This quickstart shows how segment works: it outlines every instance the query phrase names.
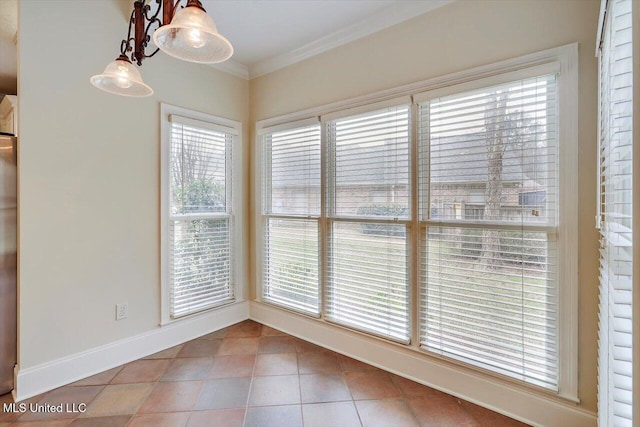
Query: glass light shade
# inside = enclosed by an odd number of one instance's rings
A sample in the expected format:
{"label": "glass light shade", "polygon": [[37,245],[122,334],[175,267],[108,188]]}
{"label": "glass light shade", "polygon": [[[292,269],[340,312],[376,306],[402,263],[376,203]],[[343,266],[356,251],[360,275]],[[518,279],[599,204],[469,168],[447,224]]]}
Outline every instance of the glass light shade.
{"label": "glass light shade", "polygon": [[229,59],[233,53],[233,48],[229,41],[219,33],[213,20],[208,14],[198,7],[190,6],[177,11],[170,24],[158,28],[153,35],[153,40],[157,47],[169,55],[185,61],[200,63],[218,63]]}
{"label": "glass light shade", "polygon": [[102,74],[94,75],[90,80],[93,85],[99,89],[114,94],[135,97],[146,97],[153,94],[153,89],[144,83],[140,74],[136,67],[127,60],[120,58],[109,63]]}

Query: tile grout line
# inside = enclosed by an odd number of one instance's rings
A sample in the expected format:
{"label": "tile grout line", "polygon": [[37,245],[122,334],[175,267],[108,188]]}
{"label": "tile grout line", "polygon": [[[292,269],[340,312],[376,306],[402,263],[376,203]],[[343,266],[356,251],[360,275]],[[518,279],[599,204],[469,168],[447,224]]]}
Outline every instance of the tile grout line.
{"label": "tile grout line", "polygon": [[[126,425],[129,426],[133,421],[136,416],[137,416],[138,412],[142,406],[149,397],[153,391],[160,382],[163,376],[171,365],[171,361],[167,367],[164,373],[158,377],[158,379],[153,382],[153,385],[147,394],[144,399],[142,399],[140,403],[132,414],[129,420]],[[118,375],[124,370],[127,364],[124,364],[118,372],[110,381],[108,385],[116,385],[112,383]],[[177,356],[177,352],[176,355],[170,360],[174,360]],[[140,360],[146,360],[144,359],[137,359]],[[148,360],[150,359],[145,359]],[[106,390],[106,385],[105,388]]]}
{"label": "tile grout line", "polygon": [[341,367],[343,372],[342,373],[345,380],[345,382],[352,398],[352,403],[358,417],[359,422],[361,427],[365,426],[364,425],[364,421],[363,423],[362,417],[358,408],[355,397],[352,392],[348,382],[347,379],[346,371],[344,369],[343,359],[339,356],[337,356]]}
{"label": "tile grout line", "polygon": [[306,426],[305,425],[303,406],[302,389],[301,381],[300,364],[298,356],[297,347],[295,341],[294,344],[294,349],[296,357],[296,369],[298,381],[299,394],[300,400],[300,414],[302,423],[302,427]]}
{"label": "tile grout line", "polygon": [[253,367],[251,373],[251,378],[245,406],[243,421],[243,427],[245,427],[247,422],[249,406],[249,401],[253,387],[256,367],[258,359],[258,353],[260,345],[260,339],[262,335],[262,331],[263,325],[260,325],[260,333],[258,337],[258,348],[254,357],[254,362]]}

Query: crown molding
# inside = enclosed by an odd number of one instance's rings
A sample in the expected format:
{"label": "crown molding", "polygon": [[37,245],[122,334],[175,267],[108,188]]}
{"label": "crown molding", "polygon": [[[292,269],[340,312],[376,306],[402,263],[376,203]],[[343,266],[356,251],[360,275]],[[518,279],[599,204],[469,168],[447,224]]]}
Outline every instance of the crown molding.
{"label": "crown molding", "polygon": [[250,77],[249,68],[245,65],[236,61],[230,59],[222,63],[210,64],[210,66],[217,69],[230,74],[244,79],[249,81]]}
{"label": "crown molding", "polygon": [[256,63],[249,67],[249,79],[261,76],[301,61],[377,32],[407,20],[451,3],[457,0],[433,0],[435,1],[407,2],[398,2],[363,20],[291,51]]}
{"label": "crown molding", "polygon": [[264,75],[320,54],[387,28],[446,5],[454,2],[457,0],[435,0],[431,1],[420,1],[398,2],[361,21],[330,34],[293,50],[264,60],[248,66],[232,59],[224,62],[210,65],[212,67],[235,76],[248,80]]}

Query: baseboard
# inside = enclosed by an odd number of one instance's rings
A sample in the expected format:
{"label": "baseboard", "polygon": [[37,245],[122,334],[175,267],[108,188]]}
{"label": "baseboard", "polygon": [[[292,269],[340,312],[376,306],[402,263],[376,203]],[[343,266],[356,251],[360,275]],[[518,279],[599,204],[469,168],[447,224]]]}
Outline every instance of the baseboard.
{"label": "baseboard", "polygon": [[390,343],[266,304],[251,301],[250,318],[258,322],[351,357],[479,405],[534,426],[557,427],[594,427],[598,424],[596,414],[585,410],[570,402],[565,402],[479,372],[454,365]]}
{"label": "baseboard", "polygon": [[247,319],[250,307],[248,302],[244,301],[216,309],[198,316],[169,324],[141,334],[68,356],[63,358],[25,369],[18,368],[16,378],[14,394],[15,401],[20,401],[98,373],[121,365],[171,347]]}

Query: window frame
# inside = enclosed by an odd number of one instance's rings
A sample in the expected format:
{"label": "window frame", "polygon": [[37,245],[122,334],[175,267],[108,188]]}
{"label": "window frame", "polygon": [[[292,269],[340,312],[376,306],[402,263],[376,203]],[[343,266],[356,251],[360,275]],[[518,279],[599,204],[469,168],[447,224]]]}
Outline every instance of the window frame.
{"label": "window frame", "polygon": [[[277,219],[299,221],[313,221],[317,224],[318,246],[318,261],[317,265],[318,271],[318,312],[314,313],[296,308],[290,305],[269,302],[275,306],[314,318],[320,318],[324,309],[324,302],[321,290],[321,284],[323,280],[323,273],[322,268],[323,262],[322,245],[320,240],[325,202],[322,196],[325,190],[325,183],[323,173],[324,169],[323,165],[325,153],[322,141],[324,137],[324,131],[318,117],[310,117],[279,125],[265,127],[256,132],[257,143],[256,158],[261,162],[256,164],[256,182],[259,186],[255,187],[257,195],[256,212],[256,230],[260,230],[260,234],[256,235],[256,250],[261,261],[257,265],[260,269],[255,272],[260,281],[260,290],[256,292],[256,296],[262,300],[264,290],[263,283],[266,265],[264,262],[265,232],[268,228],[267,224],[270,219]],[[264,139],[266,135],[284,131],[308,128],[314,126],[318,126],[320,133],[320,201],[319,212],[314,214],[295,214],[266,212],[267,199],[271,200],[271,194],[265,194],[261,191],[266,188],[266,184],[271,184],[271,178],[267,177],[268,169],[263,167],[262,160],[267,158],[267,149]]]}
{"label": "window frame", "polygon": [[[441,227],[464,230],[522,231],[528,233],[543,233],[547,235],[547,248],[558,247],[557,253],[561,254],[559,240],[561,236],[567,236],[564,226],[561,233],[559,225],[561,200],[570,200],[561,185],[566,177],[562,175],[570,158],[560,159],[560,147],[561,143],[560,128],[563,119],[559,109],[560,91],[560,63],[554,62],[548,64],[526,68],[519,70],[424,92],[413,95],[414,102],[421,106],[427,106],[433,100],[484,89],[525,80],[552,75],[556,75],[556,83],[558,98],[556,107],[558,120],[558,136],[556,142],[558,146],[553,148],[555,152],[554,157],[557,161],[557,169],[551,172],[558,183],[556,201],[550,212],[550,216],[543,222],[511,221],[507,219],[487,221],[483,219],[467,219],[465,215],[466,203],[453,203],[456,214],[455,218],[440,218],[434,219],[430,217],[430,176],[421,176],[424,171],[430,172],[429,161],[431,146],[430,141],[422,141],[418,135],[419,161],[423,166],[419,171],[419,184],[426,195],[418,201],[420,206],[419,229],[420,246],[418,250],[420,259],[418,288],[420,304],[418,316],[422,318],[424,292],[429,288],[426,282],[428,270],[424,252],[429,244],[429,229]],[[560,348],[567,332],[560,323],[565,309],[561,301],[560,294],[562,290],[560,277],[564,268],[565,258],[558,255],[556,267],[547,273],[558,274],[558,280],[553,281],[558,297],[558,317],[556,324],[558,331],[558,365],[563,363]],[[420,321],[418,334],[421,341],[428,328]],[[480,362],[465,362],[466,357],[462,355],[454,358],[474,366],[480,367]],[[419,343],[423,352],[433,354],[424,344]],[[561,368],[558,366],[558,389],[561,390],[560,385]],[[457,212],[459,208],[461,212],[459,216]],[[446,289],[447,284],[440,287]],[[442,354],[435,350],[434,354]],[[499,371],[488,368],[493,372]]]}
{"label": "window frame", "polygon": [[[255,143],[257,147],[262,142],[260,136],[264,129],[275,126],[285,126],[293,121],[305,119],[322,119],[322,185],[326,185],[325,166],[327,155],[325,128],[327,119],[374,110],[377,103],[384,103],[402,96],[412,96],[410,140],[410,180],[411,191],[409,231],[408,241],[411,246],[409,256],[411,303],[411,344],[405,345],[353,329],[348,330],[414,351],[422,356],[446,361],[452,365],[462,366],[547,394],[578,403],[578,221],[578,160],[576,154],[578,150],[578,44],[574,43],[523,56],[358,97],[255,122]],[[535,73],[535,70],[548,69],[550,63],[559,67],[558,84],[558,131],[559,187],[558,226],[560,231],[556,240],[557,248],[562,265],[558,267],[559,334],[558,341],[558,392],[505,376],[501,374],[419,349],[418,335],[420,311],[418,307],[419,254],[420,231],[418,205],[420,200],[428,199],[428,191],[418,189],[418,171],[423,165],[418,165],[417,122],[417,108],[415,95],[424,92],[439,90],[455,85],[472,85],[478,80],[502,82],[507,74],[510,80],[516,80],[518,75]],[[256,302],[262,302],[263,234],[262,217],[258,211],[254,219],[256,243],[254,257],[255,266]],[[255,206],[260,206],[261,198],[262,160],[260,150],[255,150],[254,165],[255,195]],[[328,221],[321,218],[320,258],[327,257],[327,233]],[[321,295],[324,300],[326,280],[321,269]],[[321,315],[318,321],[335,326]],[[322,199],[326,198],[327,188],[323,188]],[[324,205],[321,214],[326,215],[327,211]],[[322,260],[324,268],[328,265],[326,260]],[[325,309],[324,304],[321,308],[323,314]]]}
{"label": "window frame", "polygon": [[[324,233],[319,237],[325,241],[325,249],[323,253],[326,260],[322,266],[325,280],[320,283],[320,292],[325,303],[321,313],[324,319],[329,323],[354,330],[389,341],[407,345],[413,343],[413,324],[412,313],[414,302],[412,274],[413,270],[412,249],[412,236],[413,208],[414,200],[412,196],[414,189],[412,160],[414,119],[412,100],[408,95],[320,116],[321,125],[324,132],[321,144],[327,153],[322,164],[323,170],[335,172],[336,152],[336,142],[333,138],[326,136],[329,128],[335,125],[337,120],[359,116],[382,111],[386,109],[407,107],[407,113],[408,138],[407,145],[407,216],[403,218],[382,217],[359,215],[342,215],[337,213],[338,201],[336,191],[337,184],[334,172],[327,175],[325,183],[327,190],[321,196],[325,201],[325,208],[321,213],[326,226]],[[404,243],[406,254],[406,262],[405,267],[407,291],[406,311],[408,315],[407,324],[407,338],[395,338],[360,327],[352,323],[331,319],[329,314],[330,310],[329,293],[336,284],[332,282],[333,257],[335,241],[334,227],[341,224],[375,224],[395,226],[402,226],[405,231]]]}
{"label": "window frame", "polygon": [[[243,191],[244,183],[242,123],[228,119],[168,104],[160,103],[160,223],[161,227],[160,258],[161,275],[160,298],[160,326],[167,325],[207,314],[216,309],[240,302],[245,299],[244,292],[245,275],[242,254],[244,254],[244,226]],[[227,165],[231,170],[226,179],[230,181],[231,187],[231,192],[227,192],[227,199],[232,198],[225,214],[215,213],[211,216],[228,217],[230,229],[229,234],[231,250],[231,284],[235,297],[227,303],[175,318],[171,318],[171,284],[169,279],[170,257],[170,209],[171,197],[170,193],[171,159],[171,115],[179,116],[181,122],[211,128],[232,134],[231,151],[231,161],[227,161]]]}

